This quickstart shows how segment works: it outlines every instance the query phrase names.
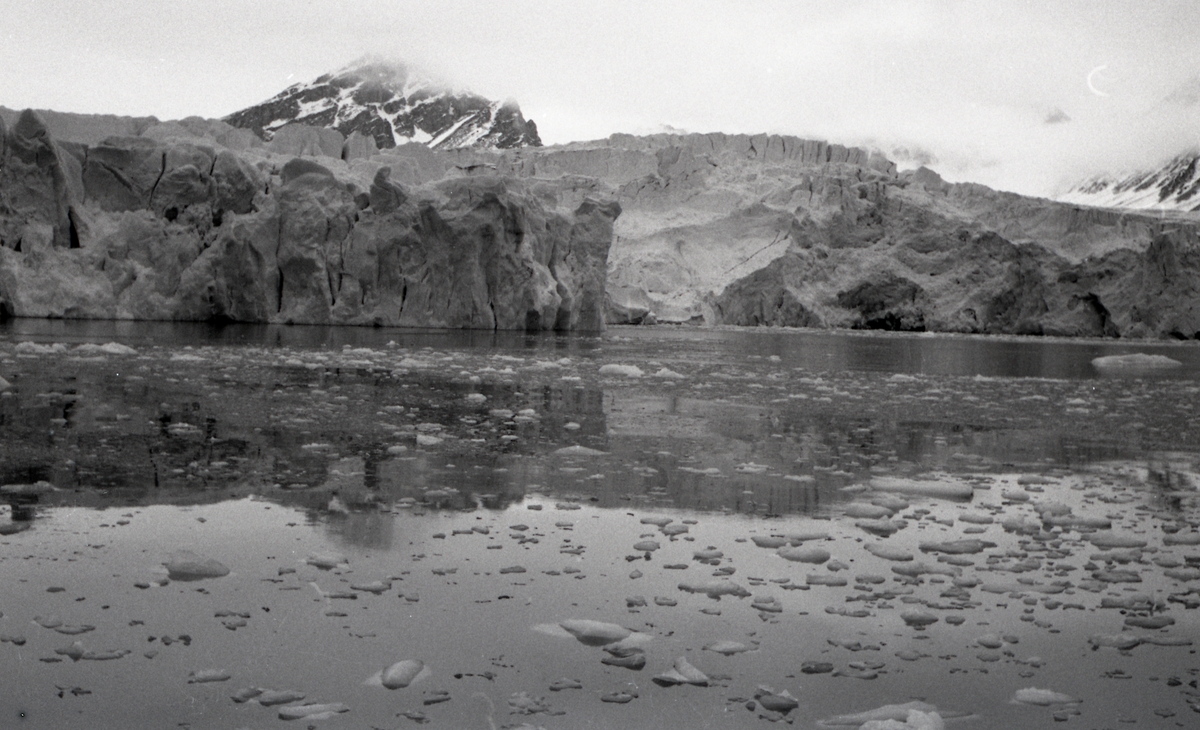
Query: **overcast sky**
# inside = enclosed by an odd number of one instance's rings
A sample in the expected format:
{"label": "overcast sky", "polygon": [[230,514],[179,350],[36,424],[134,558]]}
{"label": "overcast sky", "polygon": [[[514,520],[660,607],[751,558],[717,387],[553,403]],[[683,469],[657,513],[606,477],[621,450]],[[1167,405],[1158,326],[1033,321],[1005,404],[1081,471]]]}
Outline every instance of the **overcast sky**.
{"label": "overcast sky", "polygon": [[969,2],[755,1],[624,2],[543,0],[477,2],[388,0],[4,0],[0,48],[0,106],[174,118],[224,115],[264,100],[290,85],[338,68],[369,52],[406,60],[431,70],[452,84],[494,98],[515,98],[549,144],[604,137],[614,132],[650,132],[667,125],[689,131],[772,132],[927,153],[942,176],[1033,194],[1049,194],[1061,180],[1107,169],[1143,166],[1200,143],[1200,3],[1195,0],[996,0]]}

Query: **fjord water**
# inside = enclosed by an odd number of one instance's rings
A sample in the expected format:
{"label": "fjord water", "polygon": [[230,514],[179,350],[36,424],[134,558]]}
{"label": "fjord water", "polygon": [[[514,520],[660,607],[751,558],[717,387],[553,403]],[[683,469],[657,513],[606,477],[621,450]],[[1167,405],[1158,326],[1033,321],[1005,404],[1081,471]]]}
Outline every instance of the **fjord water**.
{"label": "fjord water", "polygon": [[[13,320],[0,325],[0,376],[12,385],[0,398],[0,484],[39,484],[31,521],[0,511],[0,725],[18,727],[266,727],[281,724],[280,708],[321,703],[304,722],[321,727],[744,727],[772,721],[802,727],[861,725],[845,715],[921,699],[962,727],[1116,726],[1189,727],[1200,707],[1197,608],[1200,604],[1200,348],[1185,344],[688,328],[615,328],[600,336]],[[1166,355],[1178,368],[1105,375],[1092,359],[1133,352]],[[594,620],[635,632],[620,644],[577,641],[561,624]],[[404,659],[424,665],[407,686],[386,690],[379,674]],[[201,579],[178,568],[181,550],[229,569]],[[706,676],[703,686],[664,679],[681,656]],[[275,706],[257,690],[294,690],[304,698]],[[641,652],[643,670],[601,662]]]}

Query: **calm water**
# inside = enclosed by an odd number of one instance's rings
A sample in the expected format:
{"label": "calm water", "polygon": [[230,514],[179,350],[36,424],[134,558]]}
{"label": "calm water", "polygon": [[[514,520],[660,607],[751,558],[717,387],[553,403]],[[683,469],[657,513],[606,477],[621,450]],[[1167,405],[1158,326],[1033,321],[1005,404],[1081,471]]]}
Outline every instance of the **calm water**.
{"label": "calm water", "polygon": [[[1200,635],[1200,508],[1200,347],[1176,344],[749,330],[618,328],[596,337],[301,327],[247,327],[14,320],[0,325],[0,376],[12,385],[0,398],[0,485],[44,483],[0,513],[0,681],[0,722],[33,727],[268,727],[284,722],[250,690],[297,690],[305,703],[340,703],[318,727],[743,727],[769,721],[817,728],[844,715],[921,698],[968,728],[1049,727],[1061,719],[1084,726],[1190,727],[1200,706],[1200,661],[1186,640]],[[600,662],[613,654],[575,640],[560,624],[584,618],[630,629],[646,661],[639,671]],[[1092,359],[1135,352],[1164,355],[1182,364],[1168,371],[1103,375]],[[165,564],[180,549],[220,562],[229,574],[199,581],[170,580]],[[395,662],[412,659],[427,666],[412,686],[389,691],[370,678]],[[708,676],[707,687],[655,683],[681,656]],[[828,552],[797,563],[772,548],[771,535]],[[1033,687],[1070,695],[1075,703],[1011,703],[1016,691]],[[765,692],[793,694],[799,707],[783,714],[762,709]],[[719,600],[679,586],[714,580],[739,588]],[[926,628],[912,627],[903,614],[919,610],[938,620]],[[646,517],[668,518],[688,532],[669,536]],[[734,640],[749,650],[727,655],[703,647]],[[550,689],[566,677],[579,688]],[[620,691],[628,703],[601,701]]]}

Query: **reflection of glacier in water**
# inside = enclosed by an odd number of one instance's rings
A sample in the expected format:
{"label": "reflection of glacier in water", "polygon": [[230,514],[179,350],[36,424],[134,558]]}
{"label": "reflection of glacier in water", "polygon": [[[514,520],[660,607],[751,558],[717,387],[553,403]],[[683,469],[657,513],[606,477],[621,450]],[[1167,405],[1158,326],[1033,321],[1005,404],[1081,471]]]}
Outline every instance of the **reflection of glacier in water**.
{"label": "reflection of glacier in water", "polygon": [[[1200,602],[1200,428],[1194,425],[1200,372],[1196,348],[1174,345],[784,332],[618,329],[601,338],[294,328],[235,328],[16,322],[0,342],[0,375],[12,385],[0,398],[0,475],[10,507],[0,514],[0,682],[18,689],[0,698],[0,715],[37,727],[65,727],[85,715],[94,726],[258,726],[276,721],[282,707],[323,727],[395,727],[424,720],[443,727],[534,726],[742,727],[761,717],[811,727],[820,719],[856,727],[871,717],[972,714],[971,727],[1048,727],[1057,720],[1186,724],[1200,702],[1195,646]],[[1091,360],[1137,349],[1183,363],[1165,374],[1098,373]],[[170,581],[163,563],[184,549],[229,568],[228,575],[194,582]],[[575,639],[563,625],[634,634],[639,641]],[[390,691],[382,684],[390,669],[409,683]],[[93,346],[119,338],[136,352]]]}

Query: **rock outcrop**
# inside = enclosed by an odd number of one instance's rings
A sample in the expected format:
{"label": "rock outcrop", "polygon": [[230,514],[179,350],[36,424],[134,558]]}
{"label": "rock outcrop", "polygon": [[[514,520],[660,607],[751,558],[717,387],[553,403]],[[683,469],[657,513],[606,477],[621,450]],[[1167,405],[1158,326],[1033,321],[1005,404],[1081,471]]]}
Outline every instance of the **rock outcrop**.
{"label": "rock outcrop", "polygon": [[[265,148],[238,151],[215,144],[211,128],[176,131],[164,137],[110,137],[93,145],[56,143],[37,114],[26,111],[9,130],[0,126],[0,312],[7,316],[228,321],[518,329],[596,330],[604,327],[604,287],[608,252],[620,206],[613,201],[561,195],[555,185],[495,175],[456,175],[417,185],[393,180],[385,159],[352,167],[340,159],[342,142],[326,147],[322,130],[312,130],[316,146],[299,152],[325,156],[278,155]],[[303,127],[293,137],[306,139]]]}

